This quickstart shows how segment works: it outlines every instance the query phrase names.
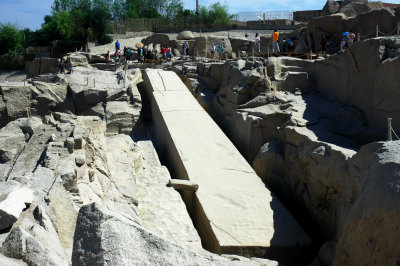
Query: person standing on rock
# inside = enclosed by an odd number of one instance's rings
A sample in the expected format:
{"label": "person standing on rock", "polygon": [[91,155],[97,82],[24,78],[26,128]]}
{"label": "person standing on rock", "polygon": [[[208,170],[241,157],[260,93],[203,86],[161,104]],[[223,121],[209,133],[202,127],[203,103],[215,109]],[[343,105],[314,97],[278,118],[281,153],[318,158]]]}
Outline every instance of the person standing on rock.
{"label": "person standing on rock", "polygon": [[186,53],[186,42],[185,40],[182,44],[182,56],[185,57]]}
{"label": "person standing on rock", "polygon": [[353,43],[356,37],[352,30],[350,30],[348,35],[347,36],[347,41],[348,45],[354,44]]}
{"label": "person standing on rock", "polygon": [[65,66],[63,58],[60,62],[59,66],[60,70],[60,74],[65,74],[65,68],[64,70]]}
{"label": "person standing on rock", "polygon": [[106,62],[107,63],[108,63],[110,59],[110,52],[109,50],[105,56]]}
{"label": "person standing on rock", "polygon": [[213,42],[210,49],[211,57],[211,59],[214,59],[215,58],[215,54],[216,48]]}
{"label": "person standing on rock", "polygon": [[223,56],[223,52],[224,48],[223,48],[222,44],[219,44],[217,49],[219,58],[219,60],[222,60]]}
{"label": "person standing on rock", "polygon": [[260,53],[260,48],[261,40],[258,33],[256,33],[255,38],[256,50],[257,48],[258,53]]}
{"label": "person standing on rock", "polygon": [[186,42],[186,56],[189,57],[189,44],[190,43]]}
{"label": "person standing on rock", "polygon": [[118,50],[120,50],[120,43],[118,39],[115,44],[115,48],[116,52]]}
{"label": "person standing on rock", "polygon": [[280,52],[279,43],[278,45],[279,37],[279,32],[275,29],[273,34],[272,35],[272,51],[274,54],[276,50],[278,54]]}

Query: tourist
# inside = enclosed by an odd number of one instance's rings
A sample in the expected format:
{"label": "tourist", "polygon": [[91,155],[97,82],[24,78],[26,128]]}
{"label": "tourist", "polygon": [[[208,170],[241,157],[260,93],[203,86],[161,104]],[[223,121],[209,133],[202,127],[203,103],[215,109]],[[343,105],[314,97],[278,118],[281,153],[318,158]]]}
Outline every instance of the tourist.
{"label": "tourist", "polygon": [[287,41],[288,48],[289,52],[292,52],[294,49],[294,43],[293,38],[289,37]]}
{"label": "tourist", "polygon": [[217,49],[219,58],[219,60],[222,60],[223,58],[223,52],[224,48],[223,48],[222,44],[219,44]]}
{"label": "tourist", "polygon": [[326,53],[326,49],[327,41],[325,34],[323,34],[320,42],[321,50],[321,52]]}
{"label": "tourist", "polygon": [[356,37],[352,30],[351,29],[347,37],[347,41],[348,45],[354,44],[353,43]]}
{"label": "tourist", "polygon": [[211,57],[211,59],[214,59],[215,58],[215,54],[216,48],[213,42],[210,49]]}
{"label": "tourist", "polygon": [[186,49],[187,45],[186,47],[186,42],[187,41],[183,42],[182,47],[182,56],[185,57],[186,53]]}
{"label": "tourist", "polygon": [[72,74],[73,73],[73,69],[72,64],[69,64],[68,67],[68,73],[66,74]]}
{"label": "tourist", "polygon": [[186,42],[186,56],[189,57],[189,44],[190,43]]}
{"label": "tourist", "polygon": [[286,39],[284,38],[282,42],[282,52],[285,53],[286,53],[288,47],[288,43]]}
{"label": "tourist", "polygon": [[127,59],[126,60],[127,55],[127,48],[125,45],[123,51],[123,55],[125,58],[126,61]]}
{"label": "tourist", "polygon": [[65,74],[65,69],[64,60],[62,59],[59,64],[60,72],[60,74]]}
{"label": "tourist", "polygon": [[120,51],[118,50],[117,49],[114,56],[116,56],[114,58],[115,62],[119,62],[120,56]]}
{"label": "tourist", "polygon": [[118,39],[115,44],[115,48],[116,52],[118,50],[120,50],[120,43]]}
{"label": "tourist", "polygon": [[171,47],[167,46],[169,47],[166,47],[166,59],[167,61],[171,60]]}
{"label": "tourist", "polygon": [[161,52],[163,60],[166,60],[166,49],[163,45],[161,48]]}
{"label": "tourist", "polygon": [[130,48],[127,48],[126,51],[126,60],[129,61],[131,60],[132,50],[131,52]]}
{"label": "tourist", "polygon": [[110,59],[110,52],[109,50],[105,56],[106,62],[107,63],[108,63]]}
{"label": "tourist", "polygon": [[279,43],[278,45],[279,37],[279,32],[275,29],[273,34],[272,35],[272,52],[275,53],[275,51],[280,52]]}
{"label": "tourist", "polygon": [[140,63],[141,58],[142,48],[138,46],[137,47],[137,59]]}
{"label": "tourist", "polygon": [[257,48],[258,53],[260,53],[260,50],[261,40],[258,33],[256,33],[255,38],[256,50]]}
{"label": "tourist", "polygon": [[342,33],[341,48],[349,47],[348,46],[348,41],[349,37],[348,39],[349,32],[344,32]]}

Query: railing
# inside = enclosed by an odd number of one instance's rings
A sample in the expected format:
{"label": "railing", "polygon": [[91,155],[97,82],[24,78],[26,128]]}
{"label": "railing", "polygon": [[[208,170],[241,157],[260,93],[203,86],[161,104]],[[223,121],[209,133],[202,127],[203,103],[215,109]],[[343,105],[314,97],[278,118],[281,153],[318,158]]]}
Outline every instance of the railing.
{"label": "railing", "polygon": [[393,139],[393,135],[398,139],[396,140],[400,140],[399,136],[397,135],[392,126],[392,118],[388,118],[388,141],[392,141]]}

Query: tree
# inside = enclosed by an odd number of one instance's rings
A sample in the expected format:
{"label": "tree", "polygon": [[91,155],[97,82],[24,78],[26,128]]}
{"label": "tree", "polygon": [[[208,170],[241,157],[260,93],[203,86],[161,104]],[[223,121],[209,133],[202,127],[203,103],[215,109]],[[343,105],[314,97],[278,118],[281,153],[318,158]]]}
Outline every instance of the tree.
{"label": "tree", "polygon": [[229,24],[230,20],[230,15],[229,17],[228,9],[227,5],[224,5],[219,2],[216,2],[210,6],[209,9],[208,16],[211,21],[211,24],[220,25],[225,25]]}
{"label": "tree", "polygon": [[19,29],[17,25],[9,23],[5,24],[0,23],[0,55],[2,55],[8,53],[14,53],[21,52],[22,48],[23,35],[21,31]]}

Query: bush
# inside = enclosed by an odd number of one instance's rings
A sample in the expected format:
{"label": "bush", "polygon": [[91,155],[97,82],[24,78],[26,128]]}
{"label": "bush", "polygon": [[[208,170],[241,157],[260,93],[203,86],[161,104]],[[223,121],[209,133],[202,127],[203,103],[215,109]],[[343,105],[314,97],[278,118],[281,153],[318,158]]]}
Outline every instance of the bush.
{"label": "bush", "polygon": [[22,41],[23,39],[23,35],[22,33],[15,24],[11,24],[11,23],[4,24],[0,23],[0,55],[1,55],[9,53],[14,53],[23,51]]}

